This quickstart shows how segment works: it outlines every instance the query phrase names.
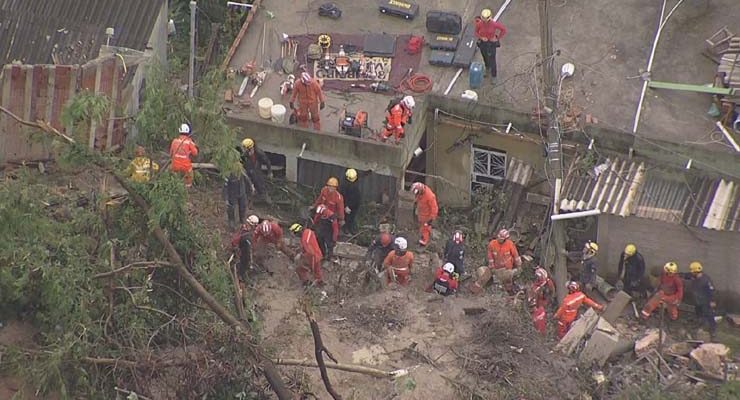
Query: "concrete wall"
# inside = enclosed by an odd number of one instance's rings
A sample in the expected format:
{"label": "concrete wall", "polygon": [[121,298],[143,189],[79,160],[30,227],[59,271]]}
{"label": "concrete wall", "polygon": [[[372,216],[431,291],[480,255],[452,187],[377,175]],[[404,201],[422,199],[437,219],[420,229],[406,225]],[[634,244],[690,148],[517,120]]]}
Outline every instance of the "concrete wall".
{"label": "concrete wall", "polygon": [[688,272],[688,264],[695,260],[702,262],[705,270],[712,279],[721,297],[721,305],[727,309],[740,310],[740,260],[740,233],[717,231],[698,228],[688,228],[682,225],[634,217],[621,217],[609,215],[600,215],[598,225],[598,242],[600,246],[599,265],[601,274],[606,277],[615,276],[620,255],[627,243],[634,243],[645,258],[648,271],[653,267],[660,267],[668,261],[677,261],[680,272]]}

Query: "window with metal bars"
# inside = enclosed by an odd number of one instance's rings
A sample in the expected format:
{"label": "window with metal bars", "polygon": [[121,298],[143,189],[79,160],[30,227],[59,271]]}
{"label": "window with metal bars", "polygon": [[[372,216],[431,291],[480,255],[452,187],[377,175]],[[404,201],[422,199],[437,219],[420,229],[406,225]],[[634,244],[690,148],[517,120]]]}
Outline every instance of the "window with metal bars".
{"label": "window with metal bars", "polygon": [[472,159],[472,184],[492,185],[498,183],[505,178],[506,170],[506,153],[488,148],[473,146]]}

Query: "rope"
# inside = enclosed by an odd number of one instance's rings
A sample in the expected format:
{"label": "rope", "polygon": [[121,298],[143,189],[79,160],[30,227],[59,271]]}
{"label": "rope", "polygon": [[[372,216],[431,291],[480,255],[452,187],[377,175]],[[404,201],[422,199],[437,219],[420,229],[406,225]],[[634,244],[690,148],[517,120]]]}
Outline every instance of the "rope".
{"label": "rope", "polygon": [[403,80],[399,86],[400,91],[410,91],[414,93],[425,93],[431,91],[433,84],[431,78],[426,75],[422,74],[415,74]]}

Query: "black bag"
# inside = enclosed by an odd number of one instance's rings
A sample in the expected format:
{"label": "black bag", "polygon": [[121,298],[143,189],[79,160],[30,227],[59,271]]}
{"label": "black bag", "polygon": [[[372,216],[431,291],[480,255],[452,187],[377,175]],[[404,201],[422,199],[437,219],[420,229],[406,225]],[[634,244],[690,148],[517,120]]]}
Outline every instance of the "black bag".
{"label": "black bag", "polygon": [[429,32],[452,35],[456,35],[460,33],[462,29],[462,20],[460,15],[456,13],[441,11],[428,11],[426,17],[426,27]]}
{"label": "black bag", "polygon": [[333,19],[337,19],[341,17],[342,12],[335,3],[325,3],[320,6],[318,12],[319,16],[325,16]]}
{"label": "black bag", "polygon": [[459,39],[455,36],[447,35],[436,34],[431,36],[428,40],[429,46],[433,50],[441,50],[450,51],[454,52],[457,48]]}
{"label": "black bag", "polygon": [[477,50],[477,40],[475,36],[475,28],[472,23],[466,25],[454,56],[453,65],[462,68],[468,68],[474,57]]}
{"label": "black bag", "polygon": [[451,66],[456,53],[453,52],[446,51],[440,50],[432,50],[429,57],[429,64],[437,66]]}

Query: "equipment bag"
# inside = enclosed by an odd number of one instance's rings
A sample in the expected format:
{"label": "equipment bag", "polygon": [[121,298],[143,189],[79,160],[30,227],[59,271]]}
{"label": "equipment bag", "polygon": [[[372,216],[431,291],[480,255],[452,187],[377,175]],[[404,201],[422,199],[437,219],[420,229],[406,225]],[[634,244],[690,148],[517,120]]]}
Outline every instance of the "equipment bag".
{"label": "equipment bag", "polygon": [[407,54],[412,55],[418,54],[422,49],[424,42],[424,37],[420,36],[416,36],[412,35],[409,39],[406,46],[405,50]]}
{"label": "equipment bag", "polygon": [[453,35],[459,34],[462,30],[462,20],[460,15],[456,13],[441,11],[428,11],[426,17],[426,27],[429,32]]}
{"label": "equipment bag", "polygon": [[433,50],[441,50],[450,51],[454,52],[457,48],[459,39],[455,36],[438,34],[433,34],[429,39],[429,47]]}
{"label": "equipment bag", "polygon": [[455,58],[455,53],[446,51],[438,50],[432,50],[429,57],[429,64],[437,66],[451,66],[453,62],[454,56]]}
{"label": "equipment bag", "polygon": [[315,43],[313,43],[308,46],[307,54],[307,58],[310,60],[316,60],[320,59],[322,54],[322,50],[320,46]]}

